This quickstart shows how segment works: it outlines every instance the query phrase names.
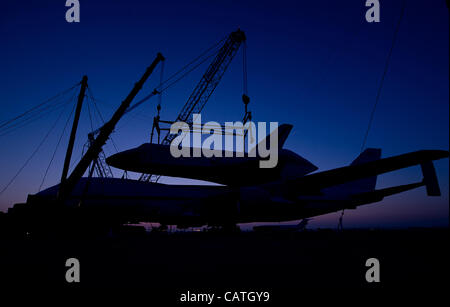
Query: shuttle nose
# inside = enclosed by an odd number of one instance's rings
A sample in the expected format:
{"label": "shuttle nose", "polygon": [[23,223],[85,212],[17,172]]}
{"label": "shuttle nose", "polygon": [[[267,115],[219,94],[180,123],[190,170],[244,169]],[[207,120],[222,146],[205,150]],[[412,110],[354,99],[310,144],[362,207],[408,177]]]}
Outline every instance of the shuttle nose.
{"label": "shuttle nose", "polygon": [[119,159],[120,159],[119,154],[115,154],[111,156],[106,158],[106,163],[110,166],[116,167],[117,164]]}
{"label": "shuttle nose", "polygon": [[138,147],[120,152],[111,156],[106,159],[106,163],[110,166],[124,170],[130,171],[139,172],[147,171],[147,169],[152,167],[156,164],[161,163],[161,151],[163,158],[170,154],[168,148],[164,148],[157,144],[150,144],[146,143]]}
{"label": "shuttle nose", "polygon": [[107,158],[106,159],[106,163],[110,166],[117,168],[126,170],[132,167],[133,163],[137,161],[137,153],[136,151],[132,149],[133,150],[127,150],[113,155]]}

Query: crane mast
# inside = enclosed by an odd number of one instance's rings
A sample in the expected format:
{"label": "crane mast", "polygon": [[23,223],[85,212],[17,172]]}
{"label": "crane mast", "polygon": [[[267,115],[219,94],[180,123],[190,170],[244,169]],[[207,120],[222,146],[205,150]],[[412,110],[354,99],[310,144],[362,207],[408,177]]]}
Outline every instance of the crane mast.
{"label": "crane mast", "polygon": [[[190,125],[192,124],[192,114],[200,113],[220,81],[227,68],[236,54],[240,46],[246,39],[244,32],[240,30],[231,33],[226,41],[204,74],[180,112],[176,120],[184,122]],[[165,137],[163,138],[162,143],[167,145],[177,136],[174,134],[167,133]]]}
{"label": "crane mast", "polygon": [[[244,32],[239,29],[230,34],[224,44],[219,50],[213,61],[209,66],[185,104],[174,122],[182,121],[191,126],[193,122],[192,115],[201,112],[210,97],[219,83],[226,70],[242,44],[247,40]],[[176,134],[171,134],[168,132],[162,140],[160,144],[169,145],[176,136]],[[151,174],[142,174],[139,179],[142,181],[150,181],[152,176]],[[156,180],[160,179],[158,175]]]}
{"label": "crane mast", "polygon": [[102,126],[97,136],[87,151],[83,156],[70,175],[65,181],[61,182],[57,198],[61,202],[68,197],[91,163],[93,161],[97,158],[107,140],[113,131],[116,125],[125,113],[129,106],[159,62],[165,60],[161,53],[158,53],[155,59],[147,69],[139,81],[135,84],[133,88],[126,98],[122,102],[109,121]]}

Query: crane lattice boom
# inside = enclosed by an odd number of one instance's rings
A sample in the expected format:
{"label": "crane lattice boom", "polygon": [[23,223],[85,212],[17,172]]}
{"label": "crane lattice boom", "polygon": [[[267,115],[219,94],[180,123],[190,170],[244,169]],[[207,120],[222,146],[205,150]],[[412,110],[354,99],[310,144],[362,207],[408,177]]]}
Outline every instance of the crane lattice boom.
{"label": "crane lattice boom", "polygon": [[[227,68],[236,54],[240,46],[246,39],[244,32],[240,30],[231,33],[226,41],[219,51],[214,59],[197,85],[179,114],[176,121],[181,121],[191,125],[192,123],[192,114],[200,113],[220,81]],[[168,145],[177,136],[174,134],[167,133],[161,143]]]}

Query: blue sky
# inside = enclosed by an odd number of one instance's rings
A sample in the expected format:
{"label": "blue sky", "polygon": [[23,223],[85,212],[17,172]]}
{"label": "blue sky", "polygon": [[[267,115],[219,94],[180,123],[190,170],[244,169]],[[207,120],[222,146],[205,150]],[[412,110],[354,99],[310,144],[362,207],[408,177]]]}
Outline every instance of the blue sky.
{"label": "blue sky", "polygon": [[[285,146],[295,151],[323,170],[349,164],[359,153],[401,8],[401,1],[381,1],[381,22],[368,24],[365,20],[365,1],[196,1],[81,0],[81,23],[65,22],[65,1],[28,1],[3,2],[0,14],[0,32],[1,36],[0,61],[1,121],[11,118],[78,82],[86,74],[104,118],[109,117],[160,50],[166,58],[165,69],[167,77],[224,36],[240,27],[247,35],[248,82],[250,105],[255,121],[275,121],[294,124],[294,128]],[[421,149],[449,149],[448,11],[444,1],[407,1],[405,12],[366,146],[382,148],[384,157]],[[438,198],[427,197],[424,188],[388,198],[381,203],[366,206],[346,213],[345,222],[347,226],[390,227],[427,226],[448,226],[449,160],[435,161],[443,196]],[[56,112],[9,135],[0,137],[1,150],[0,159],[0,187],[5,186],[35,148],[58,116]],[[238,53],[202,114],[203,120],[223,122],[242,119],[242,54]],[[27,193],[36,193],[71,108],[69,107],[42,148],[7,191],[0,195],[0,210],[5,210],[15,202],[25,201]],[[157,99],[148,102],[120,122],[113,138],[120,151],[148,142]],[[174,119],[205,70],[205,64],[163,95],[162,119]],[[377,188],[421,180],[420,167],[413,167],[394,174],[379,177]],[[44,183],[44,188],[56,184],[59,179],[68,137],[67,131]],[[78,159],[90,128],[89,118],[86,106],[83,110],[73,158]],[[315,219],[315,226],[335,226],[339,215],[334,214]],[[157,85],[159,73],[154,73],[138,97],[146,95]],[[104,148],[107,154],[116,153],[110,143]]]}

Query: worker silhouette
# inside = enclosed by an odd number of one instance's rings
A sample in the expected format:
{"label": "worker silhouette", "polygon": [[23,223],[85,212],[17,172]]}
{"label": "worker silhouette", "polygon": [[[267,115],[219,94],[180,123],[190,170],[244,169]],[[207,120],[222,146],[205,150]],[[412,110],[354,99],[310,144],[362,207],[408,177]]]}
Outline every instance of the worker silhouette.
{"label": "worker silhouette", "polygon": [[339,216],[339,221],[337,229],[339,231],[343,231],[343,218],[345,209],[343,209],[340,218]]}

